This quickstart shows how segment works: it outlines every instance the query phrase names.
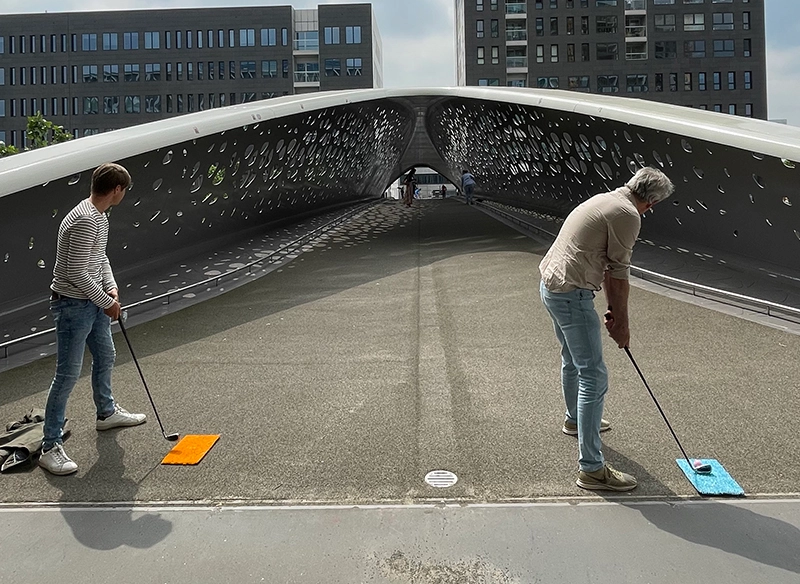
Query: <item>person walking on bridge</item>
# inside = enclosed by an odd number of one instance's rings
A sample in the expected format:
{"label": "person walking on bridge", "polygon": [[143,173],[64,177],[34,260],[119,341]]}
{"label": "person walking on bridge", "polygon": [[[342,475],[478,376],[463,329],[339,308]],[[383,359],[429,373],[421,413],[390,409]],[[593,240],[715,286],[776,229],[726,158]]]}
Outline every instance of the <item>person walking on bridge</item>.
{"label": "person walking on bridge", "polygon": [[630,344],[628,309],[629,282],[631,254],[641,226],[641,215],[673,193],[674,186],[668,177],[659,170],[647,167],[639,170],[625,185],[607,193],[597,194],[576,207],[565,220],[555,241],[539,265],[541,276],[540,293],[542,301],[552,319],[556,336],[561,346],[561,382],[566,411],[562,432],[578,437],[579,471],[576,483],[579,487],[595,490],[629,491],[637,486],[636,478],[613,468],[604,460],[600,433],[610,429],[610,423],[602,418],[605,394],[608,388],[608,373],[603,359],[600,321],[594,307],[594,295],[603,287],[608,303],[605,326],[612,339],[622,348]]}
{"label": "person walking on bridge", "polygon": [[109,223],[105,212],[122,201],[131,182],[129,172],[119,164],[105,163],[95,169],[92,176],[90,197],[82,201],[65,216],[59,227],[50,308],[54,318],[57,340],[57,360],[56,371],[46,401],[42,448],[38,465],[57,476],[77,472],[77,466],[63,450],[62,431],[65,421],[67,401],[80,375],[85,345],[89,348],[93,358],[91,381],[97,417],[96,426],[97,431],[145,423],[146,415],[127,412],[116,403],[111,392],[111,376],[115,358],[115,350],[111,333],[111,321],[119,319],[121,311],[117,286],[106,253]]}
{"label": "person walking on bridge", "polygon": [[464,169],[462,172],[462,177],[461,181],[462,185],[462,190],[464,194],[466,202],[469,206],[473,204],[473,194],[476,183],[474,177],[468,170]]}

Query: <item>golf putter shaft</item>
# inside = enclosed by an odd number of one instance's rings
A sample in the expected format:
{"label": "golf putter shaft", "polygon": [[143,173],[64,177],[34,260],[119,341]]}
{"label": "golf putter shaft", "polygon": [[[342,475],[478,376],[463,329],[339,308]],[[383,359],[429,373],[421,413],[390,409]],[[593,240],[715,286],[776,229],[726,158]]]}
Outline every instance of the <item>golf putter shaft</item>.
{"label": "golf putter shaft", "polygon": [[[654,402],[658,410],[665,422],[674,439],[690,468],[699,473],[703,474],[707,474],[711,472],[711,467],[707,464],[700,464],[698,467],[693,464],[679,440],[666,415],[651,389],[638,365],[632,355],[628,346],[625,346],[624,349],[626,353]],[[612,313],[612,307],[608,305],[608,311]],[[609,316],[606,314],[606,320],[609,320]]]}
{"label": "golf putter shaft", "polygon": [[142,382],[156,418],[164,438],[170,441],[178,440],[179,434],[166,434],[155,404],[148,387],[146,381],[131,344],[124,324],[123,322],[126,315],[120,315],[120,317],[117,321],[122,332]]}

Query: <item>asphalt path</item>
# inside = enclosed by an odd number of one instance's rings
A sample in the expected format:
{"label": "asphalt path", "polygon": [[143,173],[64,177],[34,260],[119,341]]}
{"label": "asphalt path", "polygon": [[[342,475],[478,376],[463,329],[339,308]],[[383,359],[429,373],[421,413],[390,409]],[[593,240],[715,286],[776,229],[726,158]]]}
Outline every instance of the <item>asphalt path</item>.
{"label": "asphalt path", "polygon": [[[46,553],[47,537],[31,542],[31,532],[61,539],[63,555],[101,545],[85,541],[70,513],[92,533],[109,533],[108,543],[155,558],[164,544],[196,568],[213,559],[226,566],[227,548],[197,543],[206,536],[216,541],[237,524],[218,524],[212,507],[232,510],[223,517],[270,524],[273,507],[300,514],[311,531],[317,521],[342,522],[342,530],[316,542],[334,558],[347,541],[377,554],[371,568],[360,559],[334,578],[323,580],[323,562],[316,555],[304,577],[274,567],[303,565],[285,541],[255,540],[276,558],[264,581],[536,582],[561,581],[691,581],[685,567],[699,562],[704,581],[780,581],[787,574],[797,578],[798,529],[797,493],[800,469],[794,460],[800,441],[796,429],[799,336],[636,286],[631,292],[632,351],[690,456],[718,459],[745,490],[750,501],[689,503],[697,494],[674,462],[680,453],[627,357],[608,339],[604,349],[612,380],[605,413],[614,426],[604,437],[604,454],[617,467],[638,476],[640,486],[630,493],[606,499],[576,487],[576,441],[559,432],[563,417],[557,341],[538,297],[538,263],[547,246],[457,201],[424,201],[411,210],[391,201],[380,204],[265,277],[207,301],[128,330],[168,433],[221,434],[221,439],[197,467],[160,465],[171,445],[163,440],[122,337],[118,336],[114,395],[124,407],[151,415],[144,427],[95,433],[87,361],[67,411],[74,430],[64,447],[80,467],[77,475],[56,478],[35,467],[0,476],[0,526],[21,534],[37,554]],[[56,361],[50,357],[0,373],[0,416],[8,422],[43,404]],[[461,520],[473,539],[442,554],[388,543],[385,520],[398,514],[396,535],[408,543],[428,532],[441,534]],[[426,472],[441,469],[455,473],[459,482],[444,490],[424,483]],[[533,576],[525,550],[550,567],[575,559],[575,568]],[[438,576],[461,562],[487,572],[483,580]],[[474,550],[496,548],[507,540],[507,553],[521,564],[494,558],[484,566]],[[164,561],[163,581],[221,581],[205,571],[196,580],[183,579],[174,562]],[[533,524],[553,547],[526,547],[524,534]],[[702,564],[709,548],[718,562],[738,556],[728,571]],[[359,505],[366,524],[350,523],[345,507]],[[175,538],[168,524],[183,525],[197,537]],[[71,510],[72,506],[105,504],[117,510]],[[565,547],[572,540],[584,554],[579,560]],[[459,505],[451,519],[436,505]],[[259,581],[257,571],[230,581]],[[293,529],[279,520],[274,528],[284,535]],[[671,543],[648,535],[654,525]],[[608,554],[618,554],[607,579],[601,575],[610,566]],[[522,523],[513,527],[504,514],[519,516]],[[194,512],[170,507],[184,501]],[[372,570],[359,580],[351,570]],[[169,507],[148,512],[154,501]],[[95,567],[115,559],[108,553]],[[126,519],[108,523],[120,511]]]}

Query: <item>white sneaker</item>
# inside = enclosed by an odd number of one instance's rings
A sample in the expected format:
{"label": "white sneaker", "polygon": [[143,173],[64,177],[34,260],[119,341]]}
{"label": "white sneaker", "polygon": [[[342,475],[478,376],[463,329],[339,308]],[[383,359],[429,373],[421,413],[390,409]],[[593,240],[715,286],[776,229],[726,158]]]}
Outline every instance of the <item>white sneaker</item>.
{"label": "white sneaker", "polygon": [[146,421],[146,414],[136,414],[128,412],[117,404],[115,404],[115,409],[113,414],[103,419],[96,420],[96,430],[101,431],[121,427],[127,427],[139,425]]}
{"label": "white sneaker", "polygon": [[71,460],[65,452],[62,444],[57,443],[50,449],[41,455],[38,462],[39,466],[51,473],[57,475],[66,475],[74,473],[78,470],[77,464]]}

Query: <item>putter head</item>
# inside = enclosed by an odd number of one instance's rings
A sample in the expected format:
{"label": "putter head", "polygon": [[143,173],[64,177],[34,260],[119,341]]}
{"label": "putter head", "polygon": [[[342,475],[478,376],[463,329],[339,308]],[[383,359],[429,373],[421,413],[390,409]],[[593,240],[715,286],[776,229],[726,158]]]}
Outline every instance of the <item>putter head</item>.
{"label": "putter head", "polygon": [[169,441],[173,442],[178,440],[180,436],[179,433],[175,433],[171,434],[164,434],[164,438]]}
{"label": "putter head", "polygon": [[712,468],[710,464],[704,463],[699,459],[695,459],[691,461],[691,465],[694,471],[699,474],[709,474],[712,472]]}

